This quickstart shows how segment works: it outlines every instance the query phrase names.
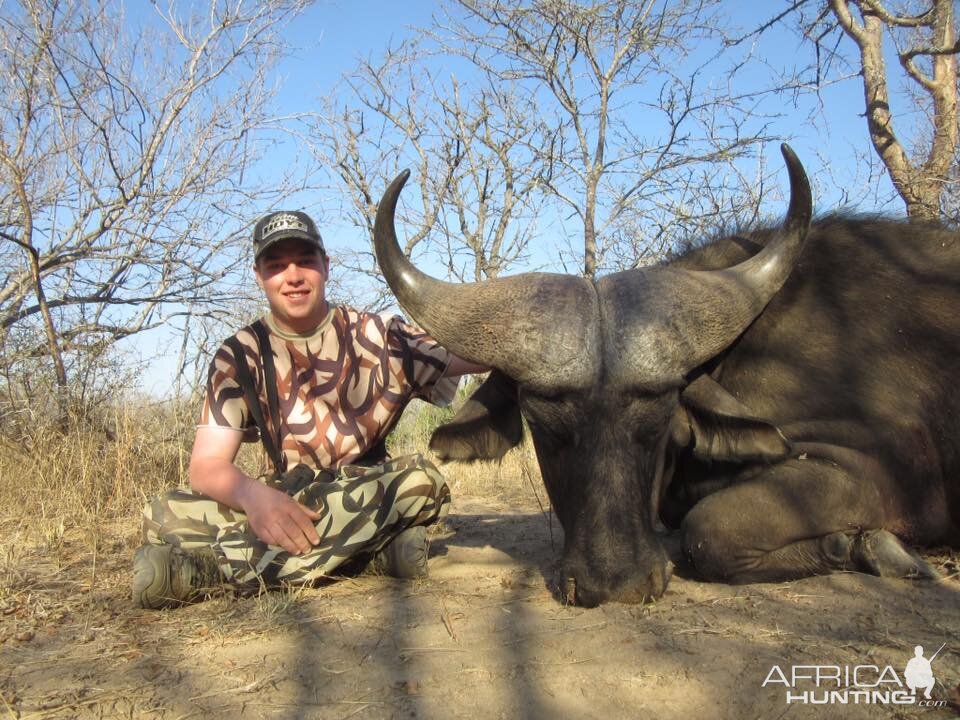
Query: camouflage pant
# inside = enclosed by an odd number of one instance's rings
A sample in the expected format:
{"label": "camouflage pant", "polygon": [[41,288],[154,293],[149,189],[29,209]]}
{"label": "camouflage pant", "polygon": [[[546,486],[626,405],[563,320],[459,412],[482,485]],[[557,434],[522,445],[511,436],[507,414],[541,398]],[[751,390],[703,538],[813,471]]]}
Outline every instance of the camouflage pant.
{"label": "camouflage pant", "polygon": [[313,482],[295,494],[294,498],[323,515],[315,524],[321,542],[303,555],[291,555],[279,547],[262,542],[249,528],[245,514],[184,487],[169,491],[146,506],[143,515],[143,542],[157,545],[168,544],[188,549],[212,547],[218,556],[220,569],[227,580],[239,586],[278,582],[305,583],[328,574],[354,556],[379,551],[405,528],[433,523],[447,514],[450,496],[445,480],[433,464],[418,454],[400,457],[372,467],[344,466],[334,481]]}

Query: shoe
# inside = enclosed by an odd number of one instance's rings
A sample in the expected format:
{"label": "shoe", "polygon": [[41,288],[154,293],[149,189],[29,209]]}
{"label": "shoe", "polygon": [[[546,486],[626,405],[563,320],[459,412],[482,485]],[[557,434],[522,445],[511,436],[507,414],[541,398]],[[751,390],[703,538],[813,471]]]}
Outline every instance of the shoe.
{"label": "shoe", "polygon": [[158,545],[144,544],[135,553],[132,587],[132,599],[135,607],[155,609],[183,604],[198,600],[224,584],[218,567],[216,555],[210,547],[189,551],[169,545]]}
{"label": "shoe", "polygon": [[426,526],[416,526],[407,529],[398,534],[391,542],[375,555],[373,564],[376,569],[384,574],[401,579],[416,579],[426,577],[428,573],[427,566],[428,547]]}

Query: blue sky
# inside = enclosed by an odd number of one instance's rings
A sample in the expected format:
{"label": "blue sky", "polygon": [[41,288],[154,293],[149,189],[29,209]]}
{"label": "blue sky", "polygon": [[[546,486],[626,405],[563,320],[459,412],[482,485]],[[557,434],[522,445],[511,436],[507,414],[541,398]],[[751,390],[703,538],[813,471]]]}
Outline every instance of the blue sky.
{"label": "blue sky", "polygon": [[[289,27],[285,34],[296,50],[279,65],[277,79],[284,83],[278,97],[277,113],[281,115],[320,110],[319,98],[330,93],[342,75],[355,66],[358,56],[378,56],[389,43],[410,35],[410,25],[427,25],[437,4],[423,0],[398,3],[368,0],[336,1],[316,3]],[[823,213],[844,203],[840,187],[847,186],[860,202],[854,209],[902,212],[902,206],[895,203],[880,208],[865,185],[866,169],[855,162],[856,153],[871,153],[862,111],[862,88],[856,79],[823,90],[818,97],[811,94],[801,97],[801,105],[793,107],[771,100],[768,109],[784,114],[772,122],[768,132],[791,143],[804,163],[815,187],[817,209]],[[773,68],[787,68],[807,62],[812,49],[801,45],[798,37],[783,26],[777,26],[760,38],[756,53]],[[323,216],[325,238],[335,254],[338,248],[364,246],[367,242],[358,229],[339,225]],[[153,363],[144,388],[160,396],[172,383],[172,358],[166,357]],[[728,12],[742,28],[752,28],[760,18],[756,14],[756,5],[730,1]],[[283,151],[272,154],[272,163],[291,162],[301,152],[292,141]],[[295,201],[314,213],[325,204],[324,199],[306,194]],[[771,169],[783,165],[775,144],[764,151]],[[817,123],[808,120],[818,101],[824,108]],[[161,337],[138,339],[146,353]],[[889,182],[884,178],[879,191],[882,197],[890,196]],[[757,81],[757,69],[742,77],[744,83]],[[272,169],[269,162],[259,172],[268,177]],[[785,171],[776,176],[785,185]],[[781,4],[771,4],[775,11]]]}
{"label": "blue sky", "polygon": [[[409,35],[411,26],[428,24],[437,3],[425,0],[397,3],[358,0],[354,2],[322,2],[312,7],[290,28],[289,39],[299,49],[279,68],[285,84],[279,98],[281,113],[293,113],[319,109],[318,98],[330,93],[343,73],[351,69],[359,56],[378,56],[387,45]],[[851,202],[854,209],[902,212],[899,204],[882,205],[866,185],[867,169],[856,162],[856,153],[872,155],[863,118],[863,91],[857,78],[801,97],[797,108],[771,98],[764,103],[769,111],[784,113],[770,125],[770,134],[791,143],[804,163],[815,186],[817,209],[823,212]],[[772,68],[787,68],[808,62],[813,50],[782,24],[769,30],[758,41],[757,52]],[[730,1],[724,11],[742,28],[752,28],[762,18],[757,15],[756,4]],[[368,241],[353,227],[335,227],[329,243],[333,246],[362,246]],[[775,144],[764,150],[771,169],[782,164]],[[884,201],[891,196],[891,187],[885,176],[875,189]],[[760,68],[749,69],[742,74],[744,83],[759,81]],[[324,204],[320,197],[298,198],[308,210]],[[809,119],[819,102],[823,111],[815,123]],[[770,14],[780,9],[781,3],[771,3]],[[849,191],[849,201],[841,194],[843,186]],[[321,217],[328,229],[333,218]],[[785,183],[785,172],[779,177]]]}

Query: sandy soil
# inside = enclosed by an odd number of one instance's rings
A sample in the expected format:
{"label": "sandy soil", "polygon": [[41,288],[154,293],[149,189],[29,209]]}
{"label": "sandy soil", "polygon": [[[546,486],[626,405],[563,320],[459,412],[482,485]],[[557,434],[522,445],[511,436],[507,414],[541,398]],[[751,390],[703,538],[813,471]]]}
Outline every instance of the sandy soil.
{"label": "sandy soil", "polygon": [[[222,598],[167,612],[131,610],[128,602],[129,566],[135,538],[128,529],[98,548],[96,577],[90,577],[90,558],[77,551],[75,564],[43,564],[51,553],[21,552],[18,565],[7,564],[7,591],[0,606],[0,717],[23,718],[541,718],[954,718],[960,711],[960,590],[956,551],[928,555],[949,578],[938,584],[917,585],[854,574],[842,574],[777,585],[725,586],[676,576],[662,600],[646,607],[612,604],[589,610],[561,605],[549,590],[563,532],[532,504],[460,496],[442,532],[434,537],[430,579],[412,584],[367,575],[308,590],[275,592],[244,599]],[[783,684],[762,686],[775,664],[788,674],[794,665],[892,666],[900,679],[917,643],[929,654],[946,643],[934,662],[936,708],[884,704],[833,706],[787,704]],[[877,672],[861,671],[873,683]]]}

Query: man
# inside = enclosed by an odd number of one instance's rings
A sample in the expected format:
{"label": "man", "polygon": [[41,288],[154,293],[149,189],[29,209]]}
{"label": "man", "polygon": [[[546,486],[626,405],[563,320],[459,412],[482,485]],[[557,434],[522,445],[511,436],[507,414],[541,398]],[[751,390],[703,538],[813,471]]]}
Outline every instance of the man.
{"label": "man", "polygon": [[[133,601],[139,607],[155,608],[195,601],[225,582],[245,590],[284,582],[305,583],[327,574],[351,558],[374,555],[383,570],[400,578],[426,575],[426,526],[447,514],[449,491],[437,469],[420,455],[387,460],[382,442],[411,398],[419,397],[441,404],[452,398],[458,375],[487,371],[450,354],[421,330],[402,321],[327,304],[325,290],[330,264],[315,224],[304,212],[273,212],[257,222],[253,231],[255,277],[269,304],[270,314],[225,341],[211,362],[205,399],[189,466],[190,489],[176,489],[151,502],[144,510],[143,543],[134,560]],[[279,470],[289,467],[295,470],[265,482],[245,475],[234,462],[242,441],[255,438],[258,426]]]}

